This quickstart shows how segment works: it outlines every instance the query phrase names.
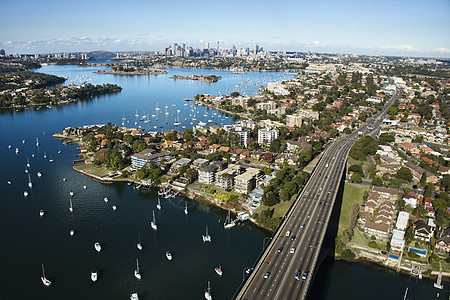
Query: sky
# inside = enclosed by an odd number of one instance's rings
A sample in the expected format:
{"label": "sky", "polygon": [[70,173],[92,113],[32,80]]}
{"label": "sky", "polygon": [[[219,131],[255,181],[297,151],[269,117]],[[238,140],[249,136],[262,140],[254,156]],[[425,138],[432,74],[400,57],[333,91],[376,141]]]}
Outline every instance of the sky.
{"label": "sky", "polygon": [[228,0],[222,1],[188,0],[121,0],[0,0],[0,46],[7,54],[18,53],[25,54],[106,50],[111,51],[161,51],[169,45],[184,43],[203,49],[207,41],[214,48],[220,40],[220,48],[254,48],[256,44],[270,51],[280,50],[305,52],[334,53],[450,58],[450,0],[276,0]]}

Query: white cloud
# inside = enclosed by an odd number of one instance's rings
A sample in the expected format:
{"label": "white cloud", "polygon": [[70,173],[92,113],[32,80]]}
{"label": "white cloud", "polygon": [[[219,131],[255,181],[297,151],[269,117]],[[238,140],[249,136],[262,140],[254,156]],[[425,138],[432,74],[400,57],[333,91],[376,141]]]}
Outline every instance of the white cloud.
{"label": "white cloud", "polygon": [[431,50],[434,52],[439,52],[446,53],[450,53],[450,49],[449,49],[442,47],[438,47]]}
{"label": "white cloud", "polygon": [[414,47],[415,46],[409,45],[396,45],[392,46],[382,46],[381,49],[384,50],[396,50],[400,51],[415,52],[421,52],[421,50]]}

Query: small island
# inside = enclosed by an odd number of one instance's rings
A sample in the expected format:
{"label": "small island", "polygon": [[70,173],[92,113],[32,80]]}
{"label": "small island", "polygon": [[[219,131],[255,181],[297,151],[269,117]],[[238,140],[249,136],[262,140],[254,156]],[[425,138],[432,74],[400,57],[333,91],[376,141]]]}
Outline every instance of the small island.
{"label": "small island", "polygon": [[114,84],[95,84],[85,83],[78,85],[59,85],[67,80],[67,78],[46,74],[27,71],[0,75],[0,108],[15,108],[31,106],[54,105],[73,102],[101,95],[120,92],[123,89],[119,86]]}
{"label": "small island", "polygon": [[98,70],[94,73],[106,74],[121,75],[154,75],[165,74],[168,72],[165,70],[155,69],[145,68],[131,67],[119,65],[120,66],[114,66],[112,69],[108,70]]}
{"label": "small island", "polygon": [[172,78],[176,80],[178,79],[191,80],[201,81],[208,82],[216,82],[222,78],[220,76],[210,75],[202,76],[204,75],[190,75],[184,76],[178,75],[174,75]]}

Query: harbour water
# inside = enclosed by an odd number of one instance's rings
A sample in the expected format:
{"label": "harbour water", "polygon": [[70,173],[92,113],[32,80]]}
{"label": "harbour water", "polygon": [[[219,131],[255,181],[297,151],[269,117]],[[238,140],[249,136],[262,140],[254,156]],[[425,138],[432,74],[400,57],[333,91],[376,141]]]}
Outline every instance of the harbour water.
{"label": "harbour water", "polygon": [[[236,90],[252,95],[261,85],[293,77],[284,73],[260,73],[234,74],[230,72],[194,69],[171,69],[168,74],[153,76],[120,76],[92,73],[99,67],[45,66],[37,71],[69,77],[67,82],[114,83],[123,87],[123,92],[51,108],[0,111],[0,211],[2,271],[0,277],[0,299],[127,299],[130,293],[138,292],[141,299],[202,299],[209,280],[214,299],[230,299],[243,279],[244,267],[250,267],[261,252],[264,239],[270,234],[250,224],[238,226],[229,231],[222,229],[226,213],[215,208],[180,197],[171,200],[161,199],[162,211],[156,210],[157,194],[155,189],[135,189],[125,183],[104,184],[72,171],[72,161],[77,157],[76,145],[65,145],[50,136],[66,127],[111,123],[134,127],[140,126],[149,130],[182,130],[182,126],[191,127],[193,113],[198,120],[227,124],[232,122],[232,117],[183,101],[200,93],[213,95],[226,94]],[[318,274],[312,288],[311,299],[339,299],[332,296],[346,292],[343,282],[353,283],[364,278],[378,283],[387,280],[397,283],[398,288],[390,299],[402,299],[405,285],[412,281],[409,277],[378,270],[372,279],[373,268],[365,268],[360,264],[354,264],[325,262]],[[221,75],[223,79],[216,83],[169,79],[175,74],[182,75]],[[431,280],[411,283],[430,295],[435,295]],[[54,283],[47,289],[40,281],[42,263],[45,267],[46,276]],[[212,243],[203,243],[202,238],[207,224],[212,238]],[[90,269],[98,269],[99,279],[95,284],[90,279]],[[159,231],[151,230],[150,223],[154,209]],[[133,274],[137,257],[142,278],[138,281]],[[213,269],[221,265],[224,274],[219,278]],[[164,255],[168,249],[173,253],[173,261],[168,261]],[[151,116],[157,106],[162,110],[157,119]],[[361,293],[343,299],[355,299],[366,292],[361,284]],[[73,212],[68,211],[71,190],[74,194],[72,200]],[[137,250],[138,233],[140,233],[143,250]],[[145,123],[138,120],[148,114],[152,122]],[[95,242],[101,243],[102,251],[98,254],[94,247]],[[176,127],[172,126],[177,115],[182,125]],[[183,212],[187,200],[189,215]],[[32,189],[27,184],[29,180],[26,169],[32,182]],[[44,210],[44,217],[39,216],[39,210]],[[407,299],[424,299],[411,296]],[[31,165],[27,169],[27,157]],[[30,194],[24,198],[24,190]],[[68,234],[73,228],[75,235]],[[112,205],[118,206],[113,212]],[[43,173],[40,179],[37,172]]]}

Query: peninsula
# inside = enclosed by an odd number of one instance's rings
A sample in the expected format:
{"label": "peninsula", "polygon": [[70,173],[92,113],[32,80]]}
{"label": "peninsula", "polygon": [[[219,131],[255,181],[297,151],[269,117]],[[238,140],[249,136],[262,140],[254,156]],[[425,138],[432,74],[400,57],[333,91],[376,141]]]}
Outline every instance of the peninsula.
{"label": "peninsula", "polygon": [[114,66],[112,69],[108,70],[98,70],[94,73],[106,74],[121,75],[156,75],[165,74],[168,72],[165,70],[155,69],[145,68],[145,69],[134,67],[129,67],[120,65],[118,66]]}
{"label": "peninsula", "polygon": [[178,79],[191,80],[197,81],[212,82],[216,82],[222,78],[220,76],[210,75],[202,76],[204,75],[190,75],[184,76],[178,75],[174,75],[172,78],[176,80]]}

